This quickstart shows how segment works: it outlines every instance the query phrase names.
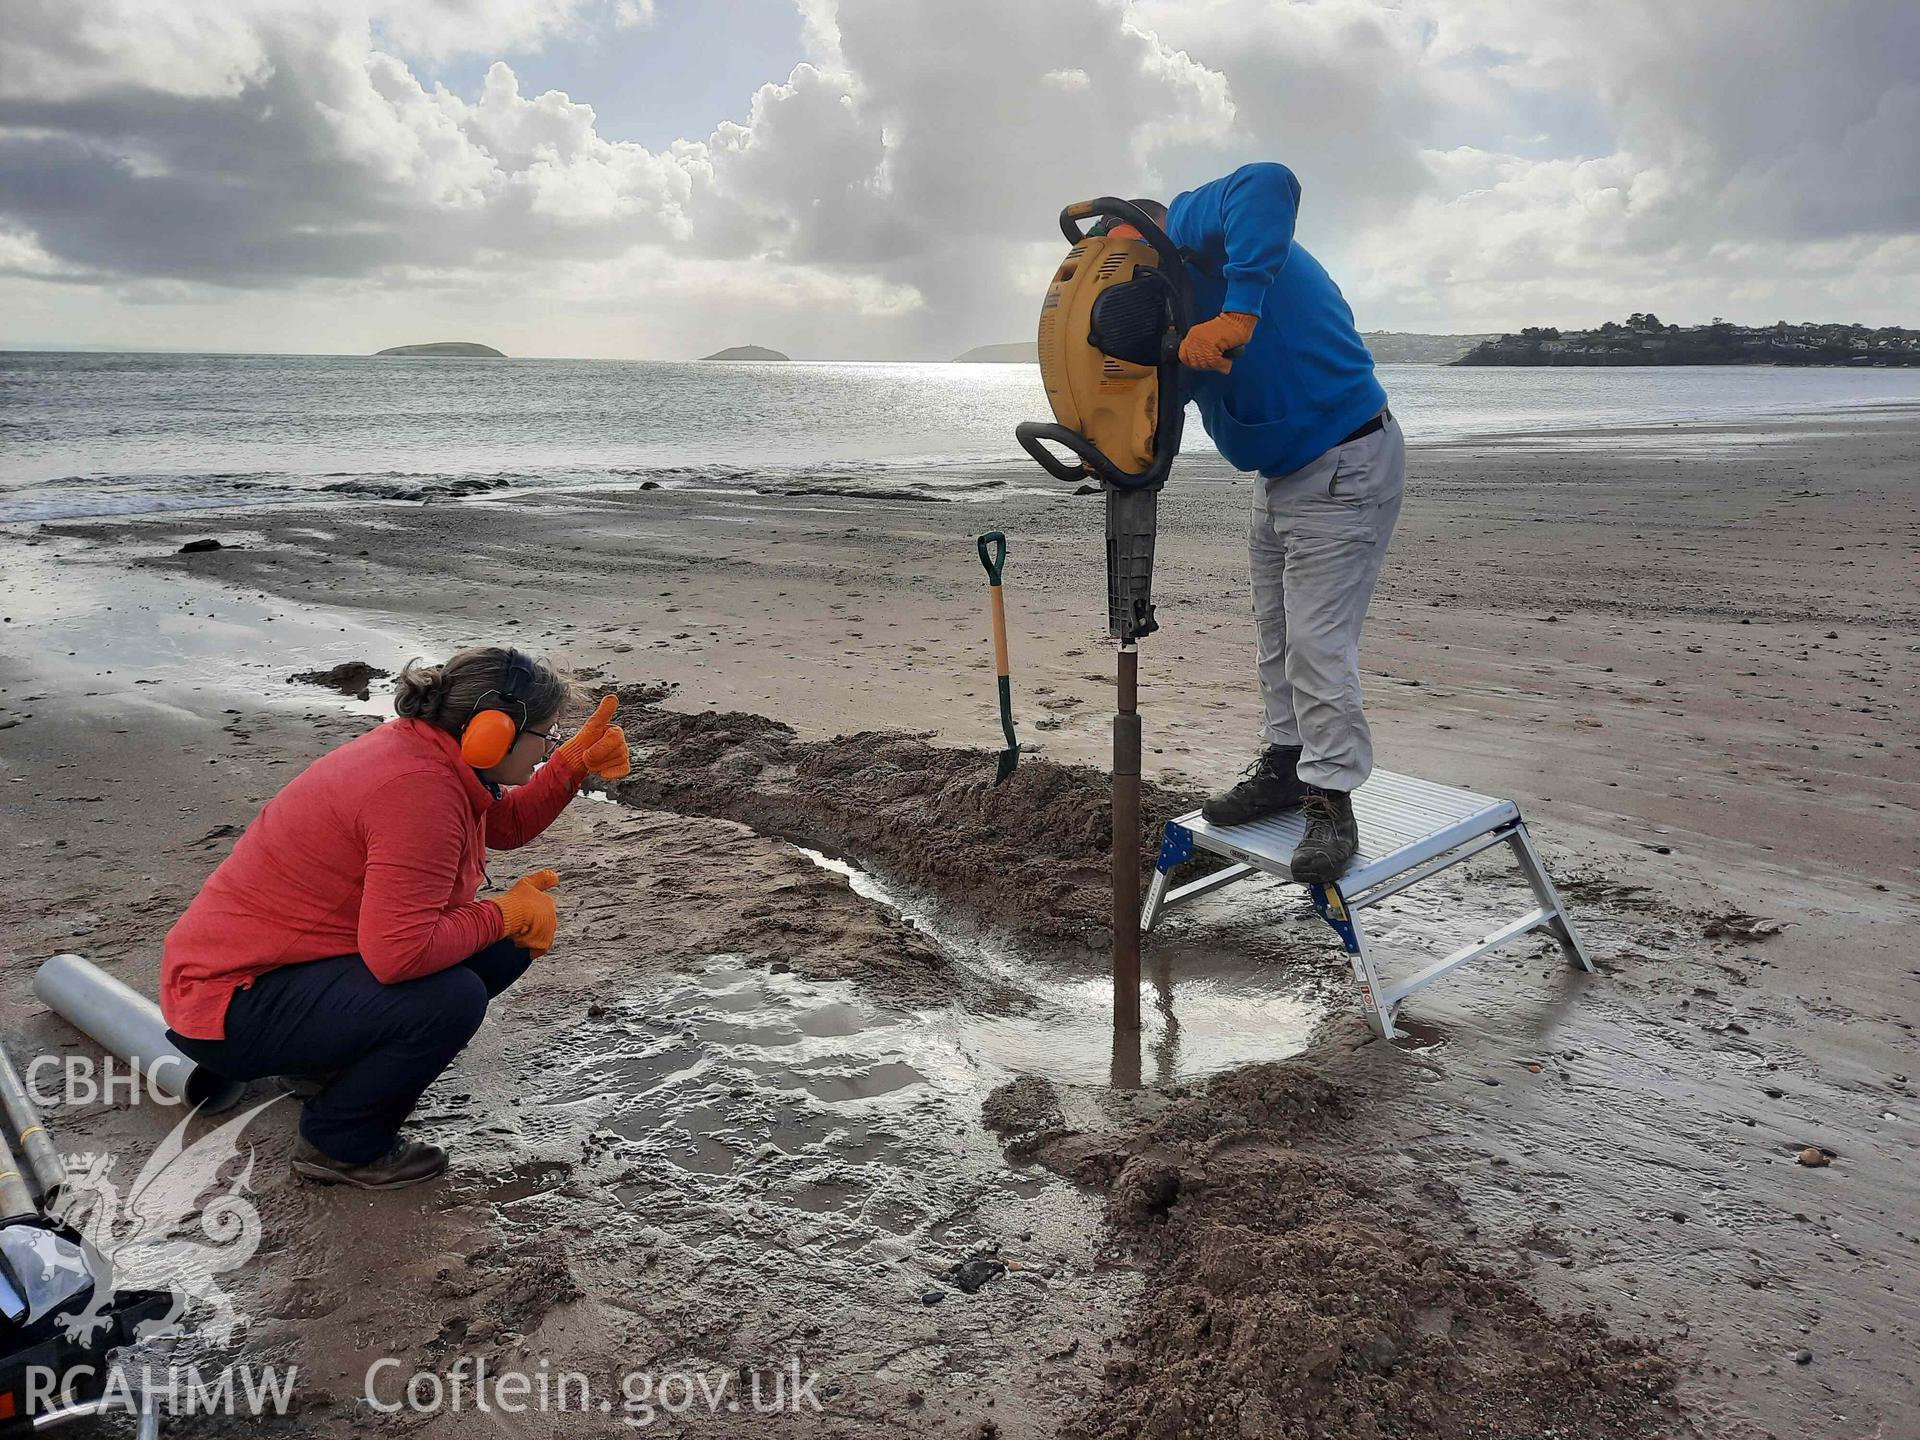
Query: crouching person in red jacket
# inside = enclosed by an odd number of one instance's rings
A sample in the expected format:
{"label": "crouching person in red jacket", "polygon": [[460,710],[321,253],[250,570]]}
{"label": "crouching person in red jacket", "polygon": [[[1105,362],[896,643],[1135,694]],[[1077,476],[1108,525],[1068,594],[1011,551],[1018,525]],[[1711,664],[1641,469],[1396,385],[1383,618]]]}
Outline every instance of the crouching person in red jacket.
{"label": "crouching person in red jacket", "polygon": [[477,900],[488,848],[514,849],[541,835],[591,774],[618,779],[631,763],[611,695],[565,744],[555,730],[569,690],[553,668],[516,651],[482,646],[461,651],[440,667],[408,666],[396,682],[395,719],[323,756],[269,801],[166,937],[161,1005],[175,1043],[195,1062],[236,1080],[283,1075],[307,1098],[293,1160],[294,1173],[321,1182],[391,1189],[429,1179],[447,1167],[443,1149],[397,1135],[416,1102],[478,1029],[489,1003],[553,945],[556,873],[535,871],[495,898]]}

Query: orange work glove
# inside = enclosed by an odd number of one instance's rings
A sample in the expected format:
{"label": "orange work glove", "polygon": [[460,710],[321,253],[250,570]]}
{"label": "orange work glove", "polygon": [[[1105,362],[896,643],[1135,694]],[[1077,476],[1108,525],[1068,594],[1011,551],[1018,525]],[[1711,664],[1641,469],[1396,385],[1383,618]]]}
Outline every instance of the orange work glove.
{"label": "orange work glove", "polygon": [[595,712],[570,739],[559,747],[557,754],[583,777],[591,773],[607,781],[622,778],[630,772],[630,758],[624,731],[610,722],[618,707],[617,697],[610,694],[601,699]]}
{"label": "orange work glove", "polygon": [[504,894],[489,901],[501,911],[503,923],[502,937],[516,940],[537,959],[553,947],[557,926],[557,911],[555,901],[547,892],[559,884],[560,876],[549,869],[535,872],[521,878]]}
{"label": "orange work glove", "polygon": [[1181,343],[1179,357],[1181,363],[1191,368],[1228,373],[1232,368],[1232,362],[1223,352],[1245,345],[1251,337],[1258,317],[1245,312],[1223,312],[1214,318],[1190,327]]}

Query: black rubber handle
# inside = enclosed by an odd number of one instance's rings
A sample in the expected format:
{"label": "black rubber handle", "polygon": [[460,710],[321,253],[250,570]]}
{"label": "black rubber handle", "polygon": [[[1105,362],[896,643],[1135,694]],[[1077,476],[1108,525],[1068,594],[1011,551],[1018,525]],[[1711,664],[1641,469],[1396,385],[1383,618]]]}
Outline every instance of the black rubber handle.
{"label": "black rubber handle", "polygon": [[[991,586],[999,586],[1001,582],[1007,547],[1006,537],[1003,532],[994,531],[977,536],[977,543],[980,559],[988,574]],[[993,552],[990,556],[990,546]]]}
{"label": "black rubber handle", "polygon": [[[1060,213],[1060,228],[1070,244],[1077,245],[1087,237],[1077,222],[1096,216],[1111,217],[1134,227],[1155,250],[1158,267],[1166,274],[1182,274],[1183,259],[1178,248],[1158,223],[1146,212],[1129,201],[1109,196],[1069,204]],[[1186,329],[1186,317],[1184,312],[1177,317],[1181,331]]]}
{"label": "black rubber handle", "polygon": [[[1164,484],[1178,446],[1160,448],[1153,461],[1145,470],[1136,473],[1123,470],[1078,433],[1058,424],[1038,422],[1021,422],[1016,427],[1016,440],[1049,474],[1062,481],[1077,482],[1086,480],[1088,472],[1101,481],[1123,490],[1155,488]],[[1076,469],[1060,461],[1042,442],[1056,444],[1068,450],[1083,462],[1085,469]]]}

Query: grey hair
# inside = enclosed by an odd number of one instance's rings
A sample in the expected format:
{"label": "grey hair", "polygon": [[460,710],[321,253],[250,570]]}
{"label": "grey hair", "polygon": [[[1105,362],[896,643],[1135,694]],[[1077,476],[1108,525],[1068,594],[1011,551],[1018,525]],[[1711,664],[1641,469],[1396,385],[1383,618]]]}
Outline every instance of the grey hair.
{"label": "grey hair", "polygon": [[[464,648],[440,665],[423,665],[416,659],[409,662],[394,680],[394,709],[398,716],[422,720],[458,736],[475,713],[498,701],[507,676],[509,649],[495,645]],[[533,674],[521,723],[530,729],[558,716],[573,698],[572,682],[551,662],[528,654]]]}

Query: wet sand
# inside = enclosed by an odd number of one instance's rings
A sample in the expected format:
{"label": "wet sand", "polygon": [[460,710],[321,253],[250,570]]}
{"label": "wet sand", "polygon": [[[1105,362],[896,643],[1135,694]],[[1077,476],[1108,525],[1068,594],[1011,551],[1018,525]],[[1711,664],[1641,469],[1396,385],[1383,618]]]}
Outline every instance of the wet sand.
{"label": "wet sand", "polygon": [[[1097,501],[1026,496],[1023,468],[992,504],[606,489],[18,528],[1,537],[0,774],[20,911],[0,946],[0,1014],[27,1052],[87,1048],[27,997],[34,962],[76,948],[151,991],[161,933],[255,807],[301,762],[377,711],[286,678],[353,659],[383,667],[481,638],[550,650],[607,683],[650,687],[629,808],[581,804],[525,860],[563,871],[562,947],[509,998],[423,1112],[427,1132],[456,1146],[458,1175],[444,1190],[349,1198],[290,1185],[279,1167],[291,1120],[270,1127],[259,1175],[273,1254],[258,1265],[256,1353],[300,1353],[311,1367],[305,1431],[337,1433],[371,1355],[550,1354],[597,1367],[760,1364],[791,1350],[829,1360],[839,1388],[813,1433],[1048,1433],[1069,1420],[1142,1418],[1115,1352],[1168,1364],[1155,1298],[1238,1212],[1170,1204],[1187,1247],[1133,1231],[1050,1155],[1003,1161],[978,1104],[1020,1073],[1052,1080],[1055,1158],[1140,1148],[1170,1096],[1226,1067],[1296,1055],[1343,1098],[1340,1123],[1251,1146],[1278,1177],[1300,1147],[1458,1263],[1516,1277],[1545,1311],[1655,1345],[1677,1383],[1591,1433],[1891,1435],[1914,1390],[1914,997],[1918,420],[1889,415],[1415,447],[1408,501],[1370,624],[1369,701],[1381,764],[1517,799],[1570,893],[1603,975],[1577,979],[1544,944],[1516,946],[1416,997],[1414,1043],[1367,1044],[1335,949],[1293,892],[1242,886],[1177,917],[1149,948],[1155,995],[1138,1053],[1113,1054],[1101,1022],[1098,782],[1062,766],[1104,763],[1112,666],[1102,635]],[[1149,776],[1178,798],[1227,776],[1249,756],[1256,721],[1244,576],[1245,487],[1195,461],[1164,495],[1157,595],[1163,631],[1141,649]],[[999,745],[975,531],[1005,529],[1017,720],[1029,751],[1012,801],[1074,822],[1009,833],[1043,851],[1026,872],[959,748]],[[1381,943],[1397,967],[1471,937],[1518,891],[1490,860],[1392,904]],[[150,1144],[152,1115],[81,1107],[54,1116],[68,1147]],[[994,1246],[1022,1266],[969,1296],[936,1277]],[[1203,1147],[1157,1160],[1206,1195],[1220,1158]],[[852,887],[793,847],[797,840],[859,867]],[[1347,1399],[1400,1415],[1383,1375]],[[1746,940],[1716,920],[1744,913],[1784,927]],[[1793,1162],[1811,1144],[1835,1157],[1817,1171]],[[231,548],[175,555],[207,534]]]}

